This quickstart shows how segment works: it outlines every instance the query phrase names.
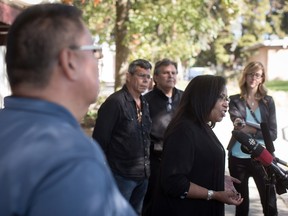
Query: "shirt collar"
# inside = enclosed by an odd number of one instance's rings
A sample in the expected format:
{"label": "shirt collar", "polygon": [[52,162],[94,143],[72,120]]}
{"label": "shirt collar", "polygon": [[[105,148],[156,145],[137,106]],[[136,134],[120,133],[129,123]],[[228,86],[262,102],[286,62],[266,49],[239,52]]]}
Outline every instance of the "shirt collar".
{"label": "shirt collar", "polygon": [[55,103],[50,102],[45,100],[33,98],[20,97],[12,96],[8,96],[4,98],[4,109],[10,109],[22,111],[24,110],[32,112],[45,114],[52,115],[56,117],[64,120],[75,126],[80,127],[80,125],[71,113],[64,107]]}

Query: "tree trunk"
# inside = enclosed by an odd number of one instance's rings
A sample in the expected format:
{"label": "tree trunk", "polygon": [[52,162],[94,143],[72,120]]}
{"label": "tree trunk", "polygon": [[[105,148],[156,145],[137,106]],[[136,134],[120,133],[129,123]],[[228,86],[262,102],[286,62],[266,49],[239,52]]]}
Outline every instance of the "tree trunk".
{"label": "tree trunk", "polygon": [[115,31],[116,49],[116,53],[115,74],[115,84],[114,89],[116,90],[120,87],[121,87],[123,83],[122,82],[124,75],[126,71],[126,65],[129,53],[129,49],[125,42],[125,38],[127,33],[127,24],[129,21],[129,11],[131,4],[130,5],[130,0],[117,0],[116,3],[116,16]]}

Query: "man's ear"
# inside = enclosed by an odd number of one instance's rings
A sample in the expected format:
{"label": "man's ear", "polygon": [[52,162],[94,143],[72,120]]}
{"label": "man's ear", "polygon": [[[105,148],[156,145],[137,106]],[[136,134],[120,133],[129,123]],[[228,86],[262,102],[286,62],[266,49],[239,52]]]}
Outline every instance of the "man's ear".
{"label": "man's ear", "polygon": [[132,74],[128,72],[126,72],[126,79],[129,83],[132,75]]}
{"label": "man's ear", "polygon": [[64,76],[65,76],[69,79],[74,80],[76,79],[78,75],[76,70],[75,63],[75,56],[72,50],[65,48],[61,50],[59,56],[59,65],[62,69]]}
{"label": "man's ear", "polygon": [[153,81],[155,83],[157,83],[157,79],[158,75],[154,73],[153,76],[152,82]]}

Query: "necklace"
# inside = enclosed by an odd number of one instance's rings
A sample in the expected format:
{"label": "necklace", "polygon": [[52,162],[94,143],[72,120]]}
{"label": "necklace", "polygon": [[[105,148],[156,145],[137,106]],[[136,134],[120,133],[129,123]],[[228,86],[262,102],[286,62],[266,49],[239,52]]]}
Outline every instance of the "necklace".
{"label": "necklace", "polygon": [[247,102],[250,101],[251,107],[254,107],[255,103],[255,99],[250,98],[250,96],[248,96],[247,101]]}
{"label": "necklace", "polygon": [[136,104],[137,119],[138,123],[141,123],[142,119],[142,114],[141,107]]}

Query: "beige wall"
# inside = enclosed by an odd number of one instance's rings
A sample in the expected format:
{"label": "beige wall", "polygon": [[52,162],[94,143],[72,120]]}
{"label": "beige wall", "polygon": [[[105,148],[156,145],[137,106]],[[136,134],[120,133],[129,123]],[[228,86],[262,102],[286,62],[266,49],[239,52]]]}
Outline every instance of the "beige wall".
{"label": "beige wall", "polygon": [[249,61],[260,61],[264,66],[266,70],[267,76],[267,80],[272,80],[277,79],[284,80],[288,80],[288,48],[284,48],[281,46],[276,46],[272,47],[268,46],[264,46],[259,48],[258,49],[250,58]]}
{"label": "beige wall", "polygon": [[275,49],[271,49],[267,50],[267,55],[269,60],[268,63],[269,79],[273,80],[274,79],[288,80],[288,49],[281,49],[277,48]]}

